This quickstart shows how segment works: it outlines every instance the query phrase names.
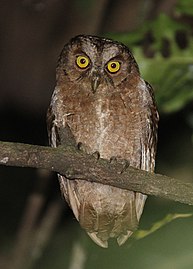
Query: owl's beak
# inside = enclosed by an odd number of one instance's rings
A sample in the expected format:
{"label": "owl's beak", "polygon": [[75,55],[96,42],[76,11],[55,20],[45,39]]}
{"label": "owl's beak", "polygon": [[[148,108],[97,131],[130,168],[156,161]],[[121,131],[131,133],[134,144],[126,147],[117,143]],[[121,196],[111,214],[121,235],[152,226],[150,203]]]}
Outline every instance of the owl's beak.
{"label": "owl's beak", "polygon": [[100,83],[101,79],[99,74],[93,74],[92,78],[91,83],[92,92],[95,93]]}

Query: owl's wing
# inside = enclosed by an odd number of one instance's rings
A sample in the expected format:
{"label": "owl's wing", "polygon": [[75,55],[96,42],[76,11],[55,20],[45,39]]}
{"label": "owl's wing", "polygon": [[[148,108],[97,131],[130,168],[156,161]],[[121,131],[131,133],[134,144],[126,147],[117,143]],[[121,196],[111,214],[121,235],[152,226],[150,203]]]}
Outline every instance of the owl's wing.
{"label": "owl's wing", "polygon": [[[76,143],[73,135],[68,125],[66,124],[62,127],[58,127],[57,121],[54,114],[51,105],[48,109],[47,114],[47,129],[49,141],[49,144],[53,147],[57,147],[62,144],[75,145],[76,145]],[[58,177],[60,185],[61,193],[63,194],[66,201],[73,209],[75,215],[78,220],[78,209],[80,205],[79,204],[78,199],[77,199],[75,190],[73,188],[73,184],[70,185],[69,181],[63,176],[58,174]]]}
{"label": "owl's wing", "polygon": [[49,143],[52,147],[56,147],[62,144],[67,145],[67,144],[69,145],[76,146],[76,142],[74,137],[67,123],[65,123],[64,127],[60,122],[60,126],[59,128],[53,112],[51,105],[48,109],[47,114],[47,130],[49,139]]}
{"label": "owl's wing", "polygon": [[[141,162],[140,169],[153,172],[155,167],[155,159],[157,144],[157,133],[159,116],[156,108],[153,89],[149,83],[145,82],[146,83],[146,87],[147,93],[149,97],[148,99],[150,100],[146,122],[147,125],[145,129],[145,133],[143,136],[143,140],[142,138],[140,142],[141,144]],[[147,196],[141,193],[136,192],[135,195],[135,200],[136,212],[138,221],[139,221],[142,213]],[[127,235],[120,235],[117,239],[118,244],[120,245],[124,244],[127,239],[132,235],[132,231],[127,231]]]}
{"label": "owl's wing", "polygon": [[[141,142],[141,165],[140,169],[145,170],[151,172],[153,172],[155,167],[155,158],[157,147],[157,131],[158,127],[159,115],[156,106],[154,97],[154,93],[153,89],[149,83],[145,82],[146,84],[146,88],[150,97],[151,103],[149,103],[149,109],[147,117],[147,123],[146,132],[144,136],[144,138]],[[140,193],[136,193],[136,209],[138,220],[140,219],[147,196]]]}
{"label": "owl's wing", "polygon": [[146,83],[147,91],[148,91],[151,98],[151,103],[149,103],[149,109],[147,117],[147,123],[146,134],[144,137],[144,141],[142,141],[143,150],[142,151],[142,160],[141,169],[148,171],[153,172],[155,167],[155,158],[157,147],[157,132],[158,126],[159,116],[155,102],[153,89],[149,83],[145,82]]}
{"label": "owl's wing", "polygon": [[53,147],[58,147],[56,146],[60,145],[60,136],[59,138],[58,128],[55,121],[55,116],[54,114],[51,106],[50,105],[47,111],[47,129],[49,141],[49,144]]}

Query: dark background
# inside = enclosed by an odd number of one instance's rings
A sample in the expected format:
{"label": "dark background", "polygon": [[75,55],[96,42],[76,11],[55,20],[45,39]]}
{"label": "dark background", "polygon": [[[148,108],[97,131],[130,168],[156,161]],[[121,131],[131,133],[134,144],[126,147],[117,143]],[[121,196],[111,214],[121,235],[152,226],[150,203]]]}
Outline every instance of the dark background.
{"label": "dark background", "polygon": [[[58,56],[64,44],[72,37],[78,34],[92,34],[104,36],[111,36],[121,40],[128,34],[126,41],[134,52],[136,48],[141,48],[144,53],[142,58],[135,55],[143,72],[143,63],[150,61],[154,62],[155,54],[150,50],[153,40],[148,28],[156,19],[162,13],[184,25],[188,25],[189,44],[183,30],[175,41],[181,46],[183,55],[190,53],[192,38],[193,13],[182,15],[176,12],[176,8],[181,1],[167,0],[163,1],[137,0],[133,1],[121,0],[90,0],[49,0],[45,1],[31,0],[13,1],[9,0],[0,2],[0,136],[0,140],[43,145],[48,145],[46,126],[46,112],[55,84],[55,70]],[[104,250],[94,245],[81,229],[68,208],[60,197],[59,187],[56,176],[45,171],[0,166],[0,268],[75,268],[124,268],[188,269],[193,267],[193,218],[183,218],[173,221],[151,235],[119,248],[113,245],[108,250]],[[156,171],[186,181],[193,181],[193,81],[188,81],[188,91],[189,97],[176,109],[163,109],[168,100],[166,95],[162,95],[161,89],[170,72],[177,67],[171,65],[161,81],[156,81],[154,87],[160,112],[159,139]],[[168,213],[193,213],[192,207],[167,200],[150,197],[146,203],[145,210],[140,225],[140,229],[148,229],[157,221],[162,220]],[[164,39],[161,50],[161,56],[166,60],[172,58],[169,41]],[[146,35],[142,34],[139,42],[129,40],[133,32],[140,34],[139,29],[147,24]],[[184,89],[182,84],[177,91],[173,90],[171,100],[183,98]],[[156,69],[148,69],[150,83],[154,84],[150,77],[157,77]],[[192,54],[185,66],[191,70],[193,62]],[[78,267],[73,267],[72,261],[77,261]],[[193,5],[193,1],[187,1],[190,6],[190,11]],[[172,90],[172,79],[168,91]],[[164,27],[160,32],[165,32]]]}

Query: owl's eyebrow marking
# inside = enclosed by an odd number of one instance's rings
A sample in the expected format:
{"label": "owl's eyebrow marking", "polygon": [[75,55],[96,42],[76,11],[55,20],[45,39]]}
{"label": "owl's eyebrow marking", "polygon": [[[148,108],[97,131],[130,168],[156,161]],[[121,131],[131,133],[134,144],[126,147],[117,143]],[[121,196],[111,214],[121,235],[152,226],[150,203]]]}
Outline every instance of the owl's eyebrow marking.
{"label": "owl's eyebrow marking", "polygon": [[116,55],[111,58],[110,59],[109,61],[115,60],[115,59],[119,61],[123,61],[124,59],[125,58],[121,55],[120,54]]}
{"label": "owl's eyebrow marking", "polygon": [[81,54],[79,55],[83,54],[87,56],[89,59],[89,57],[86,52],[79,48],[77,48],[74,52],[75,55]]}
{"label": "owl's eyebrow marking", "polygon": [[107,60],[107,62],[115,60],[120,62],[124,62],[124,57],[122,55],[118,54],[116,55],[114,55]]}

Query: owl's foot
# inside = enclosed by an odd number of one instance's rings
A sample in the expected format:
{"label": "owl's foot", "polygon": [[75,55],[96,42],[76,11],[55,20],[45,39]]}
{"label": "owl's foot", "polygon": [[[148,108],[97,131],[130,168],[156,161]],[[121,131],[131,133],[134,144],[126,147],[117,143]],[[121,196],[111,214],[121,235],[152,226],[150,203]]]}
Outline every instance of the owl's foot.
{"label": "owl's foot", "polygon": [[[88,152],[85,145],[81,142],[80,141],[77,145],[78,150],[82,151],[83,152],[88,153]],[[100,155],[99,151],[96,151],[92,153],[91,156],[93,156],[95,159],[96,160],[98,161],[100,159]]]}
{"label": "owl's foot", "polygon": [[116,165],[120,166],[120,171],[117,171],[118,174],[122,174],[130,165],[129,161],[118,156],[112,156],[110,159],[110,164]]}
{"label": "owl's foot", "polygon": [[94,151],[96,152],[92,153],[92,156],[98,161],[100,159],[100,155],[99,151]]}

